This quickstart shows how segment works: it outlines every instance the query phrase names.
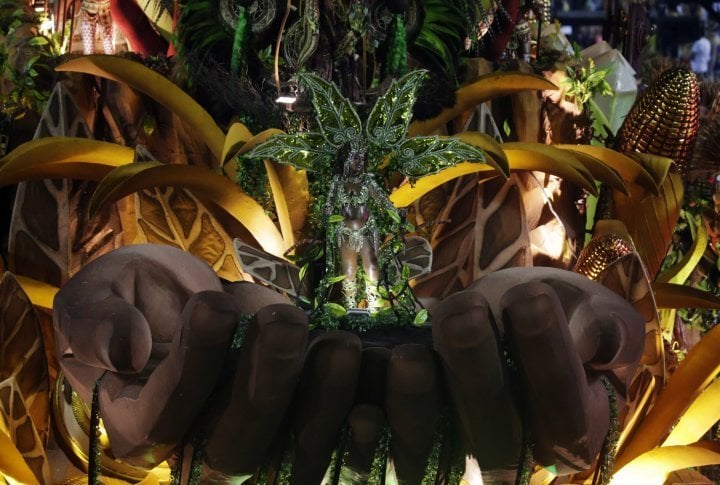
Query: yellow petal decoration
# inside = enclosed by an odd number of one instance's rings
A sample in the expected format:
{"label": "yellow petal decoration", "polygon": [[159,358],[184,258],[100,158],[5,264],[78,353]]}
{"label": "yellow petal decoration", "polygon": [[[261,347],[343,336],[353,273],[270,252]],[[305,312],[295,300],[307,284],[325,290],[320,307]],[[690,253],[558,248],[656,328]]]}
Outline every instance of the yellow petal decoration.
{"label": "yellow petal decoration", "polygon": [[[706,228],[704,222],[700,220],[695,232],[696,232],[692,247],[690,249],[677,264],[657,276],[656,281],[660,283],[671,283],[681,285],[685,283],[694,269],[702,258],[708,243],[708,237]],[[675,323],[676,309],[666,309],[660,311],[661,327],[663,334],[667,337],[671,336]]]}
{"label": "yellow petal decoration", "polygon": [[264,162],[273,197],[275,208],[279,223],[284,243],[284,250],[286,251],[293,247],[295,243],[292,226],[290,218],[288,205],[283,188],[276,169],[276,163],[270,160],[265,160]]}
{"label": "yellow petal decoration", "polygon": [[526,90],[556,90],[557,86],[543,77],[533,74],[517,72],[493,72],[493,73],[482,76],[472,83],[457,90],[455,106],[446,108],[437,116],[429,120],[412,122],[408,131],[408,136],[429,135],[435,132],[446,123],[455,118],[465,111],[473,108],[479,104],[493,98],[515,93]]}
{"label": "yellow petal decoration", "polygon": [[285,134],[282,130],[271,128],[259,133],[248,140],[238,151],[235,155],[240,155],[248,152],[258,145],[268,140],[272,136],[276,134]]}
{"label": "yellow petal decoration", "polygon": [[645,168],[655,181],[658,187],[662,185],[669,173],[671,167],[675,162],[670,158],[652,154],[632,152],[627,154],[632,158],[636,160]]}
{"label": "yellow petal decoration", "polygon": [[684,191],[682,178],[674,165],[672,165],[659,188],[658,195],[655,195],[638,184],[629,184],[631,195],[628,197],[617,191],[612,192],[611,217],[623,221],[631,234],[633,242],[648,271],[651,278],[656,276],[661,267],[671,241],[681,211]]}
{"label": "yellow petal decoration", "polygon": [[100,183],[89,204],[89,211],[91,216],[95,215],[100,207],[133,193],[150,187],[173,186],[182,187],[189,190],[207,205],[219,208],[246,227],[263,249],[271,254],[282,257],[285,247],[282,236],[272,221],[257,202],[246,194],[234,183],[223,176],[213,173],[202,167],[185,165],[166,165],[156,162],[144,162],[123,166],[109,173]]}
{"label": "yellow petal decoration", "polygon": [[709,465],[720,463],[720,444],[712,442],[700,442],[686,446],[672,446],[657,448],[647,452],[640,456],[613,476],[611,485],[662,485],[669,474],[673,471],[690,467]]}
{"label": "yellow petal decoration", "polygon": [[695,399],[715,378],[720,370],[720,326],[716,326],[707,333],[696,346],[692,348],[670,379],[666,387],[657,399],[656,403],[638,426],[634,434],[618,456],[616,462],[616,469],[619,469],[641,455],[660,445],[681,416]]}
{"label": "yellow petal decoration", "polygon": [[234,157],[238,151],[247,141],[253,137],[252,132],[242,123],[236,122],[231,125],[225,138],[221,160],[223,164],[227,163],[230,158]]}
{"label": "yellow petal decoration", "polygon": [[697,308],[720,309],[720,298],[712,293],[682,284],[656,282],[651,283],[658,308],[672,309],[687,308]]}
{"label": "yellow petal decoration", "polygon": [[604,183],[628,196],[629,190],[622,177],[617,170],[606,164],[601,160],[593,156],[578,150],[562,147],[562,149],[570,153],[581,162],[597,181]]}
{"label": "yellow petal decoration", "polygon": [[299,237],[302,230],[306,222],[309,209],[310,197],[307,173],[305,170],[298,170],[291,166],[280,164],[274,164],[278,179],[283,190],[288,209],[291,227],[296,238]]}
{"label": "yellow petal decoration", "polygon": [[557,148],[539,143],[520,142],[503,143],[503,148],[508,158],[511,170],[536,170],[556,175],[585,189],[593,195],[597,195],[597,190],[593,176],[578,159],[568,152]]}
{"label": "yellow petal decoration", "polygon": [[8,478],[20,484],[34,485],[39,483],[30,469],[25,462],[22,456],[4,429],[0,425],[0,477]]}
{"label": "yellow petal decoration", "polygon": [[685,445],[693,443],[701,439],[705,434],[720,418],[720,380],[716,380],[696,399],[682,416],[673,430],[663,444],[663,446]]}
{"label": "yellow petal decoration", "polygon": [[389,195],[389,198],[394,205],[399,208],[406,207],[421,197],[435,188],[457,177],[474,173],[481,172],[489,178],[495,177],[499,175],[497,171],[492,167],[486,164],[465,162],[445,169],[437,173],[420,178],[413,184],[405,183]]}
{"label": "yellow petal decoration", "polygon": [[708,234],[704,223],[701,219],[696,229],[696,235],[691,248],[676,265],[658,275],[656,279],[657,282],[665,283],[684,284],[702,257],[708,244]]}
{"label": "yellow petal decoration", "polygon": [[594,157],[618,172],[625,181],[638,184],[655,195],[659,195],[659,185],[651,173],[639,162],[615,150],[607,148],[589,145],[580,145],[558,144],[558,148],[581,152]]}
{"label": "yellow petal decoration", "polygon": [[480,132],[464,132],[453,136],[464,142],[482,149],[488,156],[487,163],[491,165],[507,178],[510,172],[508,159],[500,143],[490,136]]}
{"label": "yellow petal decoration", "polygon": [[134,150],[117,144],[81,138],[49,137],[34,140],[23,144],[0,160],[0,185],[6,185],[28,180],[58,177],[91,180],[98,180],[113,169],[132,162],[134,158]]}
{"label": "yellow petal decoration", "polygon": [[219,163],[222,159],[223,150],[225,142],[225,135],[209,113],[204,109],[188,94],[175,84],[163,76],[138,62],[116,56],[90,55],[72,59],[56,67],[57,72],[76,72],[90,74],[126,84],[132,88],[144,93],[174,113],[195,132],[196,132],[209,148]]}
{"label": "yellow petal decoration", "polygon": [[52,310],[54,298],[59,289],[59,288],[41,281],[19,275],[14,275],[15,278],[29,298],[33,305],[43,308]]}

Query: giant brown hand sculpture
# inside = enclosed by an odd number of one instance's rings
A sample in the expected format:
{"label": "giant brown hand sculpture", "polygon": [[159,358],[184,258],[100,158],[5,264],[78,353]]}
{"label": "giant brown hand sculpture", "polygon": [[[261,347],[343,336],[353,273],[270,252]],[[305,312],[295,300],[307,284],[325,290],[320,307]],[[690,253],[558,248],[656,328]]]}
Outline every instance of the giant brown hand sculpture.
{"label": "giant brown hand sculpture", "polygon": [[361,483],[371,473],[377,448],[389,428],[389,454],[400,483],[421,483],[446,403],[461,437],[463,452],[474,457],[483,470],[518,468],[524,428],[531,431],[536,462],[569,473],[591,466],[607,433],[609,418],[608,396],[599,376],[606,375],[622,397],[626,380],[641,356],[645,324],[631,306],[609,290],[574,273],[546,268],[520,268],[496,272],[431,307],[432,326],[373,329],[364,334],[342,331],[308,330],[307,316],[278,293],[253,283],[235,283],[223,288],[211,269],[187,253],[164,246],[143,245],[121,248],[84,267],[57,295],[54,312],[58,351],[66,378],[83,399],[89,402],[92,387],[99,378],[100,409],[115,457],[149,468],[199,431],[203,436],[204,477],[217,481],[251,475],[292,448],[290,484],[320,484],[339,443],[344,469],[351,469]]}

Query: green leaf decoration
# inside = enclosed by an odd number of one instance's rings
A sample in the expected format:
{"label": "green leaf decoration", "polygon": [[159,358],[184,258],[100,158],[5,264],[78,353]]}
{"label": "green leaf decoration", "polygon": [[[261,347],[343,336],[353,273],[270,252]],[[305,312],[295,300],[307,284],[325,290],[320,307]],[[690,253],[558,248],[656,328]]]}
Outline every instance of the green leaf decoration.
{"label": "green leaf decoration", "polygon": [[324,306],[327,311],[330,315],[338,318],[347,315],[347,310],[342,306],[336,303],[328,302]]}
{"label": "green leaf decoration", "polygon": [[356,111],[349,100],[342,96],[336,85],[329,82],[314,74],[308,73],[301,73],[300,78],[301,82],[310,90],[315,113],[315,117],[319,124],[321,132],[327,143],[338,149],[346,143],[352,142],[359,143],[362,135],[362,124]]}
{"label": "green leaf decoration", "polygon": [[328,279],[328,284],[334,284],[343,281],[346,277],[346,275],[342,274],[344,275],[339,275]]}
{"label": "green leaf decoration", "polygon": [[427,71],[423,70],[417,70],[407,74],[398,80],[394,80],[385,94],[379,98],[372,110],[367,121],[366,132],[368,140],[379,147],[397,146],[405,138],[412,115],[412,109],[417,97],[417,91],[425,79]]}
{"label": "green leaf decoration", "polygon": [[317,133],[301,133],[292,135],[282,134],[274,135],[268,141],[257,146],[247,155],[253,158],[271,159],[283,164],[291,165],[298,169],[303,169],[311,171],[321,171],[324,166],[330,166],[336,152],[329,150],[324,141],[323,136]]}
{"label": "green leaf decoration", "polygon": [[394,223],[400,224],[401,222],[401,218],[399,214],[396,210],[391,208],[392,209],[386,209],[387,214]]}
{"label": "green leaf decoration", "polygon": [[461,162],[485,162],[484,152],[478,148],[453,138],[441,138],[437,136],[430,137],[415,137],[404,141],[398,148],[396,155],[396,163],[398,163],[400,172],[411,178],[416,178],[435,173],[444,168],[456,165]]}
{"label": "green leaf decoration", "polygon": [[328,223],[332,224],[337,223],[343,222],[345,219],[345,217],[341,215],[335,214],[334,215],[330,215],[328,218]]}
{"label": "green leaf decoration", "polygon": [[421,309],[416,315],[414,319],[414,325],[421,325],[425,323],[427,321],[428,317],[428,311],[425,309]]}

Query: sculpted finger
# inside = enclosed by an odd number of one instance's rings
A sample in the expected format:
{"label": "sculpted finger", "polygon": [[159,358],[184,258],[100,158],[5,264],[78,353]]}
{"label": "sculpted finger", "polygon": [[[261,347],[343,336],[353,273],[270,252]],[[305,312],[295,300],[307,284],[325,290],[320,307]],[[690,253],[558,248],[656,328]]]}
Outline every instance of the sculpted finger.
{"label": "sculpted finger", "polygon": [[354,406],[348,417],[348,421],[351,431],[351,437],[347,457],[345,462],[346,466],[357,474],[359,480],[367,480],[372,470],[373,461],[386,423],[385,416],[381,408],[370,404],[359,404]]}
{"label": "sculpted finger", "polygon": [[252,474],[263,460],[288,408],[303,365],[307,335],[307,317],[300,309],[288,304],[276,304],[262,307],[248,323],[238,358],[231,396],[209,436],[206,448],[207,463],[212,469],[228,475]]}
{"label": "sculpted finger", "polygon": [[594,294],[591,298],[579,304],[569,316],[569,329],[579,356],[586,368],[596,371],[611,371],[617,375],[621,385],[616,386],[624,393],[633,376],[642,356],[645,336],[645,323],[643,318],[630,304],[614,295],[602,295]]}
{"label": "sculpted finger", "polygon": [[118,297],[111,297],[82,306],[76,306],[73,300],[77,295],[73,292],[65,292],[61,289],[55,300],[54,309],[54,325],[56,333],[59,337],[57,343],[60,360],[71,360],[91,366],[122,373],[136,373],[141,371],[147,363],[152,349],[152,337],[150,328],[143,314],[134,306]]}
{"label": "sculpted finger", "polygon": [[493,324],[490,319],[487,301],[480,293],[467,291],[452,295],[433,308],[432,319],[434,340],[442,364],[450,394],[467,451],[476,458],[483,469],[511,468],[516,466],[520,452],[522,439],[521,421],[510,391],[512,387],[504,363],[504,359]]}
{"label": "sculpted finger", "polygon": [[237,325],[239,314],[233,298],[223,292],[205,291],[196,294],[188,301],[180,317],[182,323],[181,330],[177,332],[165,355],[155,355],[161,361],[149,376],[144,376],[145,384],[141,385],[135,376],[124,376],[117,374],[107,374],[101,381],[99,398],[101,412],[111,443],[114,455],[141,466],[153,466],[163,460],[165,456],[181,439],[197,418],[214,388],[226,359],[230,344]]}
{"label": "sculpted finger", "polygon": [[224,290],[235,298],[240,312],[247,315],[254,315],[261,309],[269,305],[278,304],[291,304],[292,302],[285,296],[267,287],[254,283],[242,281],[225,284]]}
{"label": "sculpted finger", "polygon": [[390,451],[399,483],[421,483],[433,444],[435,433],[440,416],[440,382],[435,355],[429,348],[416,344],[405,344],[394,348],[389,362],[387,376],[386,410],[391,432]]}
{"label": "sculpted finger", "polygon": [[371,404],[381,409],[384,409],[386,392],[386,379],[389,359],[390,360],[391,352],[388,348],[382,347],[369,347],[362,350],[362,358],[359,378],[355,398],[355,402],[360,404],[363,403]]}
{"label": "sculpted finger", "polygon": [[553,288],[542,282],[536,281],[517,285],[509,289],[501,300],[505,324],[511,343],[511,352],[517,366],[522,388],[523,402],[527,407],[533,436],[535,457],[543,465],[555,464],[562,475],[590,467],[600,449],[609,425],[609,407],[607,395],[599,382],[589,386],[582,363],[575,350],[562,306]]}
{"label": "sculpted finger", "polygon": [[291,484],[306,484],[310,485],[320,483],[329,464],[332,452],[337,443],[342,425],[352,406],[360,368],[361,356],[361,341],[357,335],[342,331],[336,331],[323,334],[315,339],[308,350],[306,365],[301,380],[295,405],[297,411],[294,417],[294,454],[291,479]]}

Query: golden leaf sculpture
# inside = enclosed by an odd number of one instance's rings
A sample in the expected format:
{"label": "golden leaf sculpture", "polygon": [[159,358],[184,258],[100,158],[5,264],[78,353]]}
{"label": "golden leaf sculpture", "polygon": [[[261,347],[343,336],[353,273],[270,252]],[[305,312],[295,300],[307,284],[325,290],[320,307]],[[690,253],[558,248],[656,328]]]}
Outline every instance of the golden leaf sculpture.
{"label": "golden leaf sculpture", "polygon": [[39,483],[51,483],[49,463],[45,451],[45,444],[38,434],[19,386],[14,375],[0,382],[0,418],[7,427],[8,435]]}
{"label": "golden leaf sculpture", "polygon": [[[122,245],[122,230],[118,205],[109,205],[95,218],[89,219],[86,208],[95,185],[90,182],[62,179],[55,179],[38,182],[23,182],[18,187],[11,222],[8,249],[8,266],[11,271],[58,286],[63,283],[83,265],[96,257]],[[70,94],[59,83],[50,97],[36,132],[36,140],[10,153],[4,160],[11,160],[27,155],[41,163],[48,146],[53,145],[53,140],[41,142],[42,137],[67,137],[90,138],[90,131]],[[69,143],[65,145],[70,153],[77,148],[77,144]],[[114,152],[122,153],[124,148],[118,146]]]}
{"label": "golden leaf sculpture", "polygon": [[157,243],[177,247],[193,254],[206,261],[221,277],[230,281],[237,281],[245,278],[234,255],[232,240],[222,226],[200,201],[187,190],[177,187],[145,189],[135,194],[136,218],[138,229],[137,243]]}
{"label": "golden leaf sculpture", "polygon": [[602,220],[597,223],[593,238],[579,256],[575,271],[602,284],[629,302],[644,319],[646,336],[640,367],[634,375],[618,375],[628,386],[627,404],[623,414],[623,428],[618,445],[621,446],[652,404],[656,395],[664,387],[665,375],[664,348],[661,333],[657,308],[648,275],[624,225],[620,221]]}
{"label": "golden leaf sculpture", "polygon": [[431,273],[417,279],[414,287],[417,295],[443,297],[462,289],[484,274],[504,268],[518,266],[530,266],[532,262],[529,236],[517,179],[513,177],[506,181],[498,178],[479,184],[477,176],[466,176],[455,180],[453,190],[438,219],[450,222],[436,226],[431,241],[433,248],[433,265]]}
{"label": "golden leaf sculpture", "polygon": [[49,424],[49,405],[50,387],[43,335],[39,319],[30,300],[12,274],[6,271],[0,280],[0,382],[13,377],[25,399],[30,414],[43,441],[47,439]]}
{"label": "golden leaf sculpture", "polygon": [[659,184],[659,195],[654,195],[645,188],[637,184],[630,184],[630,197],[613,190],[612,199],[614,219],[621,220],[627,228],[637,251],[644,263],[651,279],[657,274],[671,242],[674,231],[682,206],[684,191],[681,175],[670,159],[664,159],[665,163],[669,165],[667,174]]}

